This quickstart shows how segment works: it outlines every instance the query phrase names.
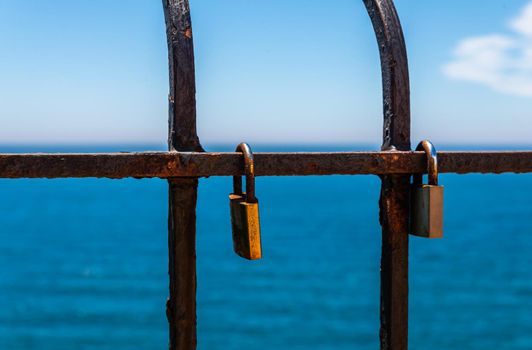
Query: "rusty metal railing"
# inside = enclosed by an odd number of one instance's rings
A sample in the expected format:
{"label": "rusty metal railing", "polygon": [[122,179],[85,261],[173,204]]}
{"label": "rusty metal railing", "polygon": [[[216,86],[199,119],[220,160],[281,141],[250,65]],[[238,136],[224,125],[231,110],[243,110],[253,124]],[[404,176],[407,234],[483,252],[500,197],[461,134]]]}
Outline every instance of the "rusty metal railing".
{"label": "rusty metal railing", "polygon": [[[157,178],[227,176],[243,175],[242,158],[241,153],[157,152],[132,153],[58,154],[0,154],[0,178],[109,178],[118,179],[131,177],[138,178]],[[254,153],[256,168],[256,175],[261,176],[353,175],[380,175],[421,173],[426,171],[426,158],[423,152],[397,152],[389,152],[281,153]],[[525,173],[532,172],[532,151],[496,152],[438,152],[439,173]]]}
{"label": "rusty metal railing", "polygon": [[[205,153],[196,132],[195,74],[192,29],[188,0],[163,0],[168,40],[170,80],[169,111],[169,152],[85,154],[0,154],[0,178],[82,178],[86,177],[109,178],[165,178],[169,183],[169,264],[170,296],[167,303],[167,315],[169,323],[170,349],[191,350],[196,349],[196,209],[198,178],[209,176],[231,176],[243,174],[242,154],[236,153]],[[380,203],[380,218],[382,229],[380,332],[381,349],[404,350],[408,348],[408,276],[409,188],[411,175],[425,172],[425,153],[410,151],[410,100],[407,56],[401,26],[392,0],[363,0],[373,23],[380,51],[383,82],[383,103],[384,113],[383,146],[380,152],[310,153],[254,153],[256,176],[346,175],[367,174],[379,175],[382,180]],[[438,156],[440,173],[532,173],[532,151],[515,152],[440,152]]]}

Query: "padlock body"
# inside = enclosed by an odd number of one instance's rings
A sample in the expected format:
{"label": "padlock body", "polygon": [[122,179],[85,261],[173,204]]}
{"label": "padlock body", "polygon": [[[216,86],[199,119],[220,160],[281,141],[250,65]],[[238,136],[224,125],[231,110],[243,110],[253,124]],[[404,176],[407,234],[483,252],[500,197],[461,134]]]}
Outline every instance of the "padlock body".
{"label": "padlock body", "polygon": [[229,196],[230,200],[231,221],[232,225],[233,246],[235,253],[246,259],[253,260],[261,259],[262,255],[260,230],[259,211],[259,206],[258,201],[249,204],[246,200],[245,195],[232,194]]}
{"label": "padlock body", "polygon": [[418,184],[411,185],[411,221],[410,225],[411,229],[411,234],[422,237],[429,238],[443,238],[443,210],[444,190],[443,186],[439,186]]}

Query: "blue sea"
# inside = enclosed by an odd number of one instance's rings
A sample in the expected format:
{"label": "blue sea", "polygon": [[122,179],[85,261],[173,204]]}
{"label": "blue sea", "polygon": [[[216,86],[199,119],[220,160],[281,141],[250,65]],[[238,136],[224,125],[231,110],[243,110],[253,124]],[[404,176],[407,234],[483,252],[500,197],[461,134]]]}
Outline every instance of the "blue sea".
{"label": "blue sea", "polygon": [[[379,297],[380,227],[378,223],[378,201],[380,182],[376,176],[335,176],[331,177],[273,177],[257,179],[257,194],[260,200],[264,259],[256,262],[243,261],[232,252],[228,198],[231,188],[231,178],[200,179],[198,206],[197,258],[198,264],[198,348],[208,350],[227,349],[315,349],[377,349],[379,345]],[[32,350],[87,349],[165,349],[169,340],[164,306],[168,293],[167,258],[167,183],[161,179],[135,180],[60,179],[56,180],[0,180],[0,349]],[[532,350],[532,175],[443,175],[439,178],[445,189],[445,239],[432,241],[411,237],[410,250],[410,349],[489,349]],[[82,148],[4,147],[0,151],[120,151],[133,147]],[[212,147],[209,149],[231,151],[233,147]],[[255,147],[255,151],[272,150],[264,147]]]}

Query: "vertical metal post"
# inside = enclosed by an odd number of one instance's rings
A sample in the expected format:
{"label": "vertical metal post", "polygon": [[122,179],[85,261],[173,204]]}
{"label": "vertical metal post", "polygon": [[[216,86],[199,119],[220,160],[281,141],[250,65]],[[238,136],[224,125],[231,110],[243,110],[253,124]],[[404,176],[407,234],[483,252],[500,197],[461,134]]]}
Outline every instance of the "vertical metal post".
{"label": "vertical metal post", "polygon": [[[168,235],[169,255],[169,284],[170,294],[167,304],[167,317],[169,322],[170,350],[192,350],[196,348],[196,224],[197,178],[173,178],[169,180],[169,231]],[[190,13],[188,0],[163,0],[169,55],[170,86],[169,101],[169,151],[203,151],[196,132],[196,99],[194,54]]]}
{"label": "vertical metal post", "polygon": [[[382,227],[381,286],[381,301],[380,310],[381,326],[380,330],[381,350],[406,350],[408,346],[408,272],[409,188],[410,176],[400,175],[382,176],[380,204],[380,220]],[[397,150],[404,151],[410,150],[410,98],[408,64],[405,43],[400,23],[392,0],[364,0],[367,9],[372,21],[376,35],[380,52],[383,84],[384,117],[383,150],[392,152]]]}

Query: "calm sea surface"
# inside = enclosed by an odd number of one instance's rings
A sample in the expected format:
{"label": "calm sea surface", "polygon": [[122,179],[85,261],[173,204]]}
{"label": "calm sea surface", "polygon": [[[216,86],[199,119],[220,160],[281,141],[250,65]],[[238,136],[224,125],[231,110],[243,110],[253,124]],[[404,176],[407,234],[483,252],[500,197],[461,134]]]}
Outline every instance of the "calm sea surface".
{"label": "calm sea surface", "polygon": [[[261,201],[264,260],[257,262],[244,261],[233,255],[227,194],[231,191],[231,178],[213,178],[200,180],[198,216],[198,317],[199,349],[378,349],[380,227],[378,221],[379,178],[372,176],[335,177],[257,178],[257,194]],[[75,349],[164,349],[168,346],[165,307],[167,295],[167,184],[161,180],[0,180],[0,349],[30,350]],[[503,175],[441,175],[441,183],[446,186],[445,219],[446,238],[440,242],[411,238],[410,293],[410,349],[532,349],[532,175]],[[5,147],[1,151],[14,151]]]}

